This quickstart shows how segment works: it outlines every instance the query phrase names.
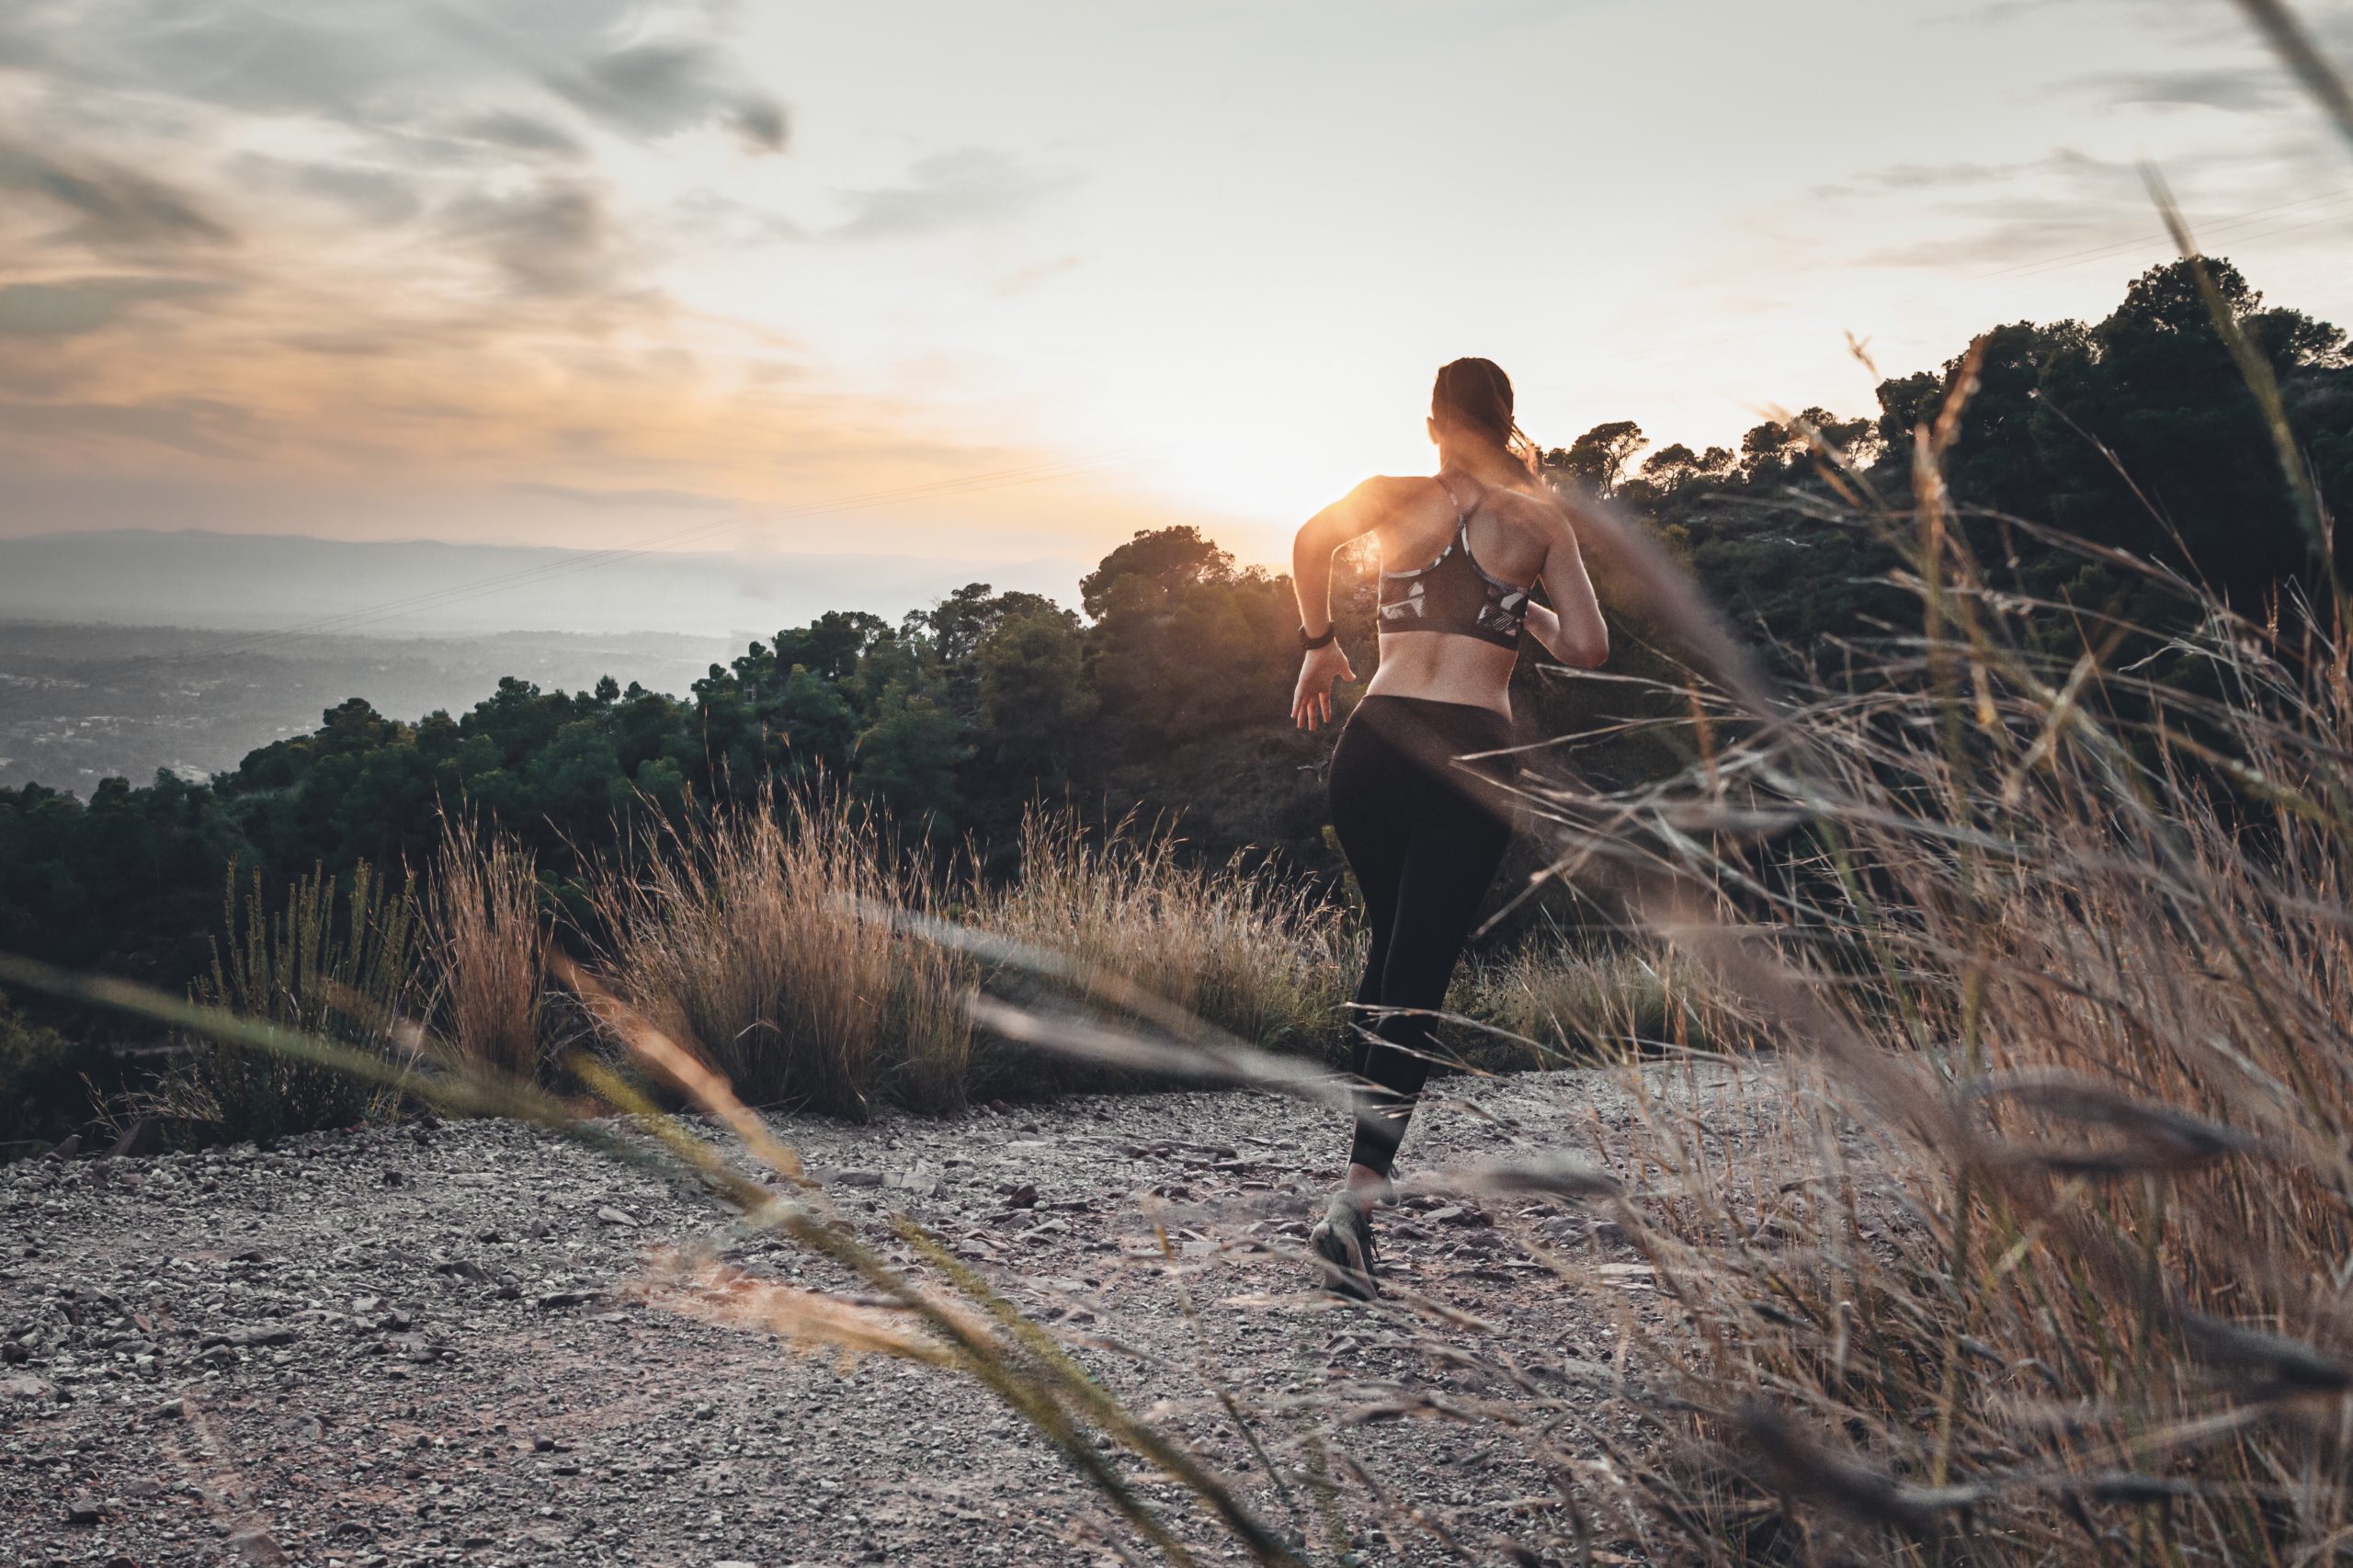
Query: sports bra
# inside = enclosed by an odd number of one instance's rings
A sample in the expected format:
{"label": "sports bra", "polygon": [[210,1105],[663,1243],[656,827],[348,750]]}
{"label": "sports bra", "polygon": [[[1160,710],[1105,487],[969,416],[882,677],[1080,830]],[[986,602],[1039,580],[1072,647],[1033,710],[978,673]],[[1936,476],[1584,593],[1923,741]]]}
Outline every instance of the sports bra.
{"label": "sports bra", "polygon": [[1447,474],[1436,476],[1459,513],[1455,537],[1434,561],[1420,568],[1381,574],[1378,627],[1383,632],[1418,631],[1453,632],[1516,651],[1521,639],[1529,600],[1529,589],[1488,574],[1472,555],[1467,533],[1468,521],[1484,497],[1482,488],[1466,508]]}

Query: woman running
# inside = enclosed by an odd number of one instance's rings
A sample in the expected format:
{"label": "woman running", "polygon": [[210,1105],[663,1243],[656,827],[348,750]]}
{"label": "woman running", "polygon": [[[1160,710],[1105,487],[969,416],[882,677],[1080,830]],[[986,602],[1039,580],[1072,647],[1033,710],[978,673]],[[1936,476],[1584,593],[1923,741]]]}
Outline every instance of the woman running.
{"label": "woman running", "polygon": [[[1427,427],[1439,459],[1435,477],[1374,477],[1307,522],[1297,534],[1292,562],[1304,657],[1294,697],[1294,722],[1309,731],[1331,720],[1331,683],[1356,677],[1332,627],[1329,589],[1334,550],[1370,532],[1380,540],[1379,668],[1334,748],[1329,777],[1334,828],[1366,903],[1371,937],[1351,1067],[1360,1085],[1347,1180],[1310,1238],[1329,1288],[1362,1299],[1378,1293],[1369,1209],[1392,1198],[1391,1166],[1427,1074],[1449,982],[1512,831],[1507,758],[1490,756],[1511,744],[1510,683],[1523,631],[1569,666],[1593,668],[1606,659],[1609,642],[1570,518],[1539,475],[1537,450],[1515,424],[1509,379],[1489,359],[1459,358],[1438,372]],[[1540,579],[1552,608],[1532,603],[1529,587]]]}

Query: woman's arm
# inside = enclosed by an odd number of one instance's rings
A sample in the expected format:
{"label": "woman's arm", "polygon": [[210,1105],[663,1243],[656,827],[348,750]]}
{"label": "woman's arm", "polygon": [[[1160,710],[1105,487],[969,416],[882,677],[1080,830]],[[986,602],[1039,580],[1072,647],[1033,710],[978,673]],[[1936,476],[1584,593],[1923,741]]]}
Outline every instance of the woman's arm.
{"label": "woman's arm", "polygon": [[[1372,480],[1359,486],[1347,496],[1317,513],[1298,529],[1293,547],[1292,577],[1302,631],[1312,639],[1331,631],[1330,589],[1333,553],[1341,546],[1375,529],[1384,513],[1394,481]],[[1292,717],[1300,728],[1312,730],[1331,720],[1331,683],[1336,679],[1353,681],[1357,678],[1344,651],[1336,640],[1320,648],[1305,650],[1294,693]]]}
{"label": "woman's arm", "polygon": [[1609,649],[1608,631],[1584,562],[1577,525],[1592,521],[1580,510],[1574,517],[1565,502],[1545,509],[1553,520],[1548,533],[1548,552],[1541,576],[1552,608],[1529,604],[1527,630],[1563,664],[1578,668],[1596,668],[1607,661]]}

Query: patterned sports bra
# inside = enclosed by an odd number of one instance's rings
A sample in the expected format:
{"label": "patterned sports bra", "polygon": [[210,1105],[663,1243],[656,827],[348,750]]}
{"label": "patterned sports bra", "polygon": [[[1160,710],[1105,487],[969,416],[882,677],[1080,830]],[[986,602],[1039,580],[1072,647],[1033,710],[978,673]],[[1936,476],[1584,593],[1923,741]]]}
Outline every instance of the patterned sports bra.
{"label": "patterned sports bra", "polygon": [[1466,508],[1453,481],[1442,473],[1436,476],[1458,511],[1458,526],[1454,538],[1435,560],[1419,569],[1381,573],[1378,629],[1381,631],[1444,631],[1468,636],[1507,649],[1517,649],[1522,637],[1529,590],[1487,574],[1472,554],[1467,530],[1468,521],[1483,499],[1483,491],[1472,480],[1475,494]]}

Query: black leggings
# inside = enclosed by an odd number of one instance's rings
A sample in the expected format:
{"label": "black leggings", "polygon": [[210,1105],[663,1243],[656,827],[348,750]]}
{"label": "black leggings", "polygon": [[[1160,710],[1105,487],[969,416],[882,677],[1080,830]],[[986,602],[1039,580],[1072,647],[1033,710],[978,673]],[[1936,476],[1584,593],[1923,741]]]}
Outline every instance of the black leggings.
{"label": "black leggings", "polygon": [[1351,1071],[1368,1085],[1359,1095],[1351,1161],[1387,1175],[1428,1071],[1436,1020],[1477,909],[1500,863],[1511,833],[1509,798],[1495,782],[1510,771],[1510,758],[1493,758],[1466,766],[1453,758],[1510,744],[1510,722],[1502,715],[1475,705],[1372,695],[1360,702],[1345,727],[1330,764],[1330,797],[1336,834],[1367,903],[1371,937],[1368,966],[1354,1000],[1364,1009],[1403,1009],[1358,1018]]}

